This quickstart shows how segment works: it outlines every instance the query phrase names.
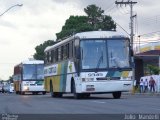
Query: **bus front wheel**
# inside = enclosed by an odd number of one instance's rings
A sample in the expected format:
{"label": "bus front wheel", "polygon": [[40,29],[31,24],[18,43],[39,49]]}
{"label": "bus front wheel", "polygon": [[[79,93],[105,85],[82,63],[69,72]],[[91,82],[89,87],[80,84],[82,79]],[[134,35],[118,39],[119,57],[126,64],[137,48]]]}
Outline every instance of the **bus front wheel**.
{"label": "bus front wheel", "polygon": [[114,99],[120,99],[121,95],[121,92],[119,91],[117,92],[113,92],[112,94]]}
{"label": "bus front wheel", "polygon": [[45,93],[47,92],[42,92],[43,95],[47,94]]}
{"label": "bus front wheel", "polygon": [[20,92],[21,95],[25,95],[25,92],[23,91]]}

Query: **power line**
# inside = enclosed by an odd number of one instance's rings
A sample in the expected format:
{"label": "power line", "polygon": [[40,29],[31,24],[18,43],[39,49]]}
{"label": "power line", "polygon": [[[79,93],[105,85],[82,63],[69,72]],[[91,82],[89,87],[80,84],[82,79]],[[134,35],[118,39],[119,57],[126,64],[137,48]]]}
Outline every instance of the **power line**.
{"label": "power line", "polygon": [[116,24],[117,25],[125,32],[130,36],[130,34],[120,25],[116,22],[114,21]]}
{"label": "power line", "polygon": [[107,9],[104,10],[106,11],[112,9],[114,9],[112,8],[116,6],[115,5],[113,1],[107,8]]}
{"label": "power line", "polygon": [[137,2],[130,1],[124,2],[125,1],[119,2],[115,1],[115,4],[120,5],[120,6],[125,5],[125,6],[130,5],[130,22],[131,20],[130,27],[131,31],[130,36],[132,48],[133,48],[133,43],[132,45],[133,41],[134,34],[133,31],[134,33],[133,28],[133,21],[134,17],[133,12],[133,5],[137,3]]}
{"label": "power line", "polygon": [[159,33],[160,31],[153,31],[155,32],[145,33],[138,36],[144,36],[150,34]]}

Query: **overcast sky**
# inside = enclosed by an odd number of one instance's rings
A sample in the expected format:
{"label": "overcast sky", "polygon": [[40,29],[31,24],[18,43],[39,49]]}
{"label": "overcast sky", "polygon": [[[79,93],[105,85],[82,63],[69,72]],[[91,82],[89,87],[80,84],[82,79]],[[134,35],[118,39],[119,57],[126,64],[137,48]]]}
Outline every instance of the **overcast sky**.
{"label": "overcast sky", "polygon": [[[35,52],[35,47],[40,44],[47,40],[55,40],[56,38],[55,33],[60,32],[62,27],[67,19],[68,19],[70,15],[85,15],[83,9],[91,4],[95,4],[105,10],[105,14],[109,15],[124,29],[130,34],[129,24],[130,10],[129,6],[116,6],[114,0],[0,0],[0,14],[1,14],[10,7],[16,4],[23,4],[23,7],[15,7],[11,9],[6,13],[2,16],[0,16],[0,74],[0,78],[5,80],[9,78],[9,76],[13,76],[13,70],[14,66],[22,61],[32,57]],[[133,8],[134,10],[134,14],[137,14],[137,21],[135,25],[136,27],[136,32],[138,35],[141,34],[153,32],[159,30],[160,14],[160,0],[134,0],[138,2]],[[126,34],[123,30],[118,27],[117,30]]]}

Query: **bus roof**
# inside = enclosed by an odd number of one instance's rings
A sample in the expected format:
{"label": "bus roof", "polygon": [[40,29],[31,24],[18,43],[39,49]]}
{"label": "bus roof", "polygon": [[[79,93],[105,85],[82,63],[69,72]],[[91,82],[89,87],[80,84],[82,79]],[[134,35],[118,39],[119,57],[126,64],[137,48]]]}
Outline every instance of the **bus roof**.
{"label": "bus roof", "polygon": [[75,34],[75,35],[68,38],[54,45],[50,46],[49,46],[44,50],[46,51],[51,50],[49,49],[55,48],[55,47],[60,45],[64,43],[69,41],[70,40],[74,38],[86,39],[97,38],[127,38],[127,36],[125,36],[122,34],[115,31],[91,31],[87,32],[83,32]]}
{"label": "bus roof", "polygon": [[25,60],[27,61],[22,61],[22,64],[44,64],[44,61],[42,60]]}
{"label": "bus roof", "polygon": [[21,63],[15,66],[15,67],[20,65],[23,64],[44,64],[44,61],[42,60],[33,60],[29,59],[29,60],[22,61]]}

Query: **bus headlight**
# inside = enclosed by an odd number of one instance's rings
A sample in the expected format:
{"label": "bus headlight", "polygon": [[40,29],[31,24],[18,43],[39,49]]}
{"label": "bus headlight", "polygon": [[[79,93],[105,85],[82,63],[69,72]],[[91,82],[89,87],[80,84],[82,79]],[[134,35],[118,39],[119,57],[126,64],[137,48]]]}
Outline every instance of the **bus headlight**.
{"label": "bus headlight", "polygon": [[82,82],[89,82],[94,81],[94,78],[82,78]]}
{"label": "bus headlight", "polygon": [[28,86],[24,86],[23,90],[24,88],[24,91],[28,91],[29,89],[29,87]]}

